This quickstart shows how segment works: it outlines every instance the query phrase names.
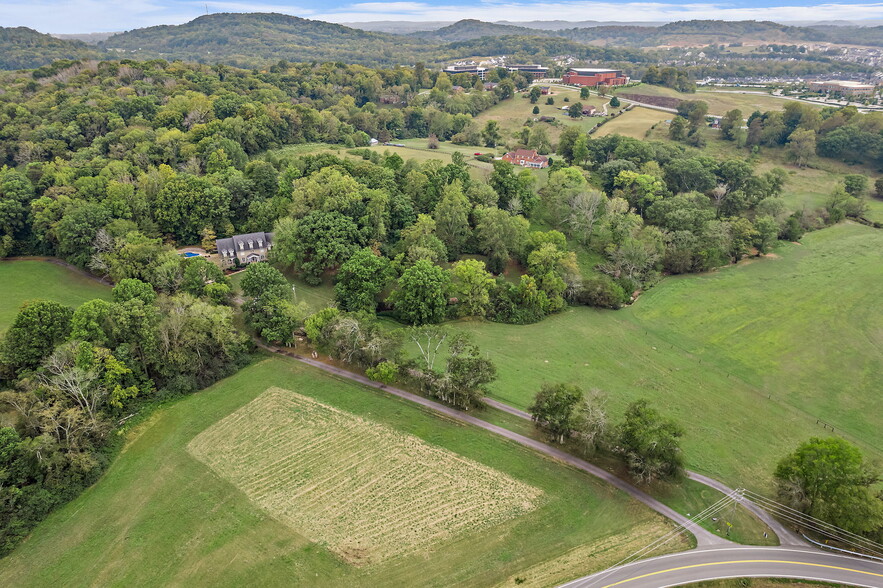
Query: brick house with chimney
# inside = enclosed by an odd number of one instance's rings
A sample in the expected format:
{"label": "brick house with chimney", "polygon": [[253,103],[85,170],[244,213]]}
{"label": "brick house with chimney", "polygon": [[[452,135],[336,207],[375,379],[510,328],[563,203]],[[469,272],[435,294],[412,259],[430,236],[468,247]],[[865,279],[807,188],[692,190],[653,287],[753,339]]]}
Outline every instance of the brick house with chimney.
{"label": "brick house with chimney", "polygon": [[536,150],[518,149],[516,151],[507,153],[501,159],[512,164],[530,168],[545,168],[549,166],[549,161],[547,157],[538,154]]}

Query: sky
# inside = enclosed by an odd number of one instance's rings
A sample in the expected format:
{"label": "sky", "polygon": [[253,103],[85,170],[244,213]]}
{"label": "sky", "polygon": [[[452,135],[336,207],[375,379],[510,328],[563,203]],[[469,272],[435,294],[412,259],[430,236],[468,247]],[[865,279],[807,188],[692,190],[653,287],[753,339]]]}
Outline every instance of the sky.
{"label": "sky", "polygon": [[629,21],[670,21],[691,19],[758,20],[790,21],[883,19],[883,0],[850,0],[822,2],[818,0],[729,0],[692,2],[688,0],[625,0],[621,1],[569,0],[440,0],[369,2],[354,2],[346,0],[261,0],[257,2],[218,0],[213,1],[167,0],[0,0],[0,26],[25,26],[47,33],[78,33],[120,31],[162,24],[181,24],[208,12],[275,12],[331,22],[361,22],[378,20],[449,21],[472,18],[488,21],[570,20]]}

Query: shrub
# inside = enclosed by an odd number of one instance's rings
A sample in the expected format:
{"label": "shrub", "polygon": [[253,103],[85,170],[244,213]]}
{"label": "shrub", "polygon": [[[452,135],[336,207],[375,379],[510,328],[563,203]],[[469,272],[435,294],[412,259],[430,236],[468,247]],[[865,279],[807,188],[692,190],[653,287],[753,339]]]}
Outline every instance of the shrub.
{"label": "shrub", "polygon": [[366,374],[371,380],[383,383],[384,384],[391,384],[395,382],[398,377],[400,368],[395,362],[389,361],[384,361],[375,366],[367,369]]}
{"label": "shrub", "polygon": [[630,299],[625,290],[620,285],[607,275],[600,274],[585,279],[583,286],[576,294],[575,301],[581,304],[595,307],[617,309]]}
{"label": "shrub", "polygon": [[305,319],[304,324],[304,329],[307,335],[308,339],[316,345],[321,345],[323,338],[323,331],[331,322],[339,316],[340,312],[337,308],[329,307],[317,312]]}

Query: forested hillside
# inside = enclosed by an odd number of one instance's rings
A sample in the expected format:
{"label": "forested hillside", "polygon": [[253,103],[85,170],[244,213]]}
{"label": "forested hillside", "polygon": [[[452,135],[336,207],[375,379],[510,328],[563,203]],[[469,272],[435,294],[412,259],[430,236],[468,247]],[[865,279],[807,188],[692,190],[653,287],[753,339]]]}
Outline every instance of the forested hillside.
{"label": "forested hillside", "polygon": [[463,41],[491,36],[550,36],[551,32],[540,29],[534,29],[525,27],[492,23],[473,19],[464,19],[450,25],[431,31],[421,31],[413,33],[409,36],[426,39],[431,39],[443,42]]}
{"label": "forested hillside", "polygon": [[673,22],[658,26],[620,25],[606,25],[590,27],[561,27],[555,30],[500,24],[466,19],[436,30],[413,33],[414,37],[434,39],[440,41],[457,41],[492,36],[526,35],[561,38],[588,44],[638,48],[668,45],[690,45],[694,46],[739,43],[750,41],[791,44],[795,43],[826,41],[841,43],[879,45],[883,44],[883,27],[795,27],[767,21],[740,21],[698,20]]}
{"label": "forested hillside", "polygon": [[322,21],[309,20],[287,15],[266,13],[238,14],[219,13],[200,17],[182,25],[149,27],[115,35],[100,44],[105,48],[130,54],[139,59],[155,57],[202,62],[222,62],[232,65],[247,66],[258,61],[268,62],[281,60],[296,61],[335,61],[385,66],[412,63],[426,59],[426,41],[388,34],[368,32]]}
{"label": "forested hillside", "polygon": [[406,35],[372,32],[330,23],[271,13],[218,14],[203,16],[182,25],[150,27],[113,35],[95,46],[71,40],[61,40],[26,29],[0,29],[0,47],[8,47],[0,59],[0,68],[40,67],[58,59],[93,59],[108,55],[146,59],[156,58],[263,68],[279,62],[332,61],[384,67],[425,63],[436,67],[456,60],[505,55],[511,61],[540,62],[550,66],[563,55],[587,63],[601,62],[610,67],[635,68],[630,74],[641,75],[640,64],[682,61],[685,56],[641,49],[670,45],[710,45],[706,58],[691,57],[688,72],[694,76],[811,75],[832,72],[867,72],[867,65],[836,60],[821,53],[770,54],[762,51],[736,55],[720,53],[717,46],[748,40],[782,44],[824,40],[847,42],[853,37],[871,45],[883,43],[883,28],[800,28],[765,22],[694,21],[670,23],[663,26],[607,26],[550,30],[464,20],[440,29]]}
{"label": "forested hillside", "polygon": [[98,59],[105,55],[103,51],[99,50],[80,41],[58,39],[25,27],[8,28],[0,27],[0,70],[8,70],[30,68],[36,68],[56,60],[65,59],[77,60],[82,59]]}

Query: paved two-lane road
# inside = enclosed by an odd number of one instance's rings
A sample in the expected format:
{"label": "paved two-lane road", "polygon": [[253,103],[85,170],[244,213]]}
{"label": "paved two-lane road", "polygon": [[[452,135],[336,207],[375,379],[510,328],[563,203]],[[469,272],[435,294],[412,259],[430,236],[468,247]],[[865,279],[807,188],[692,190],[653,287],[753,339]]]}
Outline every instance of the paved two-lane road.
{"label": "paved two-lane road", "polygon": [[[567,588],[612,588],[619,585],[628,588],[663,588],[722,578],[755,577],[797,578],[870,588],[883,588],[883,563],[833,554],[801,547],[741,547],[711,533],[624,481],[601,469],[559,449],[494,425],[452,408],[402,390],[370,381],[366,377],[308,358],[259,343],[260,346],[331,373],[390,393],[456,419],[490,431],[597,476],[677,523],[688,527],[696,538],[699,549],[640,561],[585,577],[566,584]],[[694,473],[691,477],[724,491],[731,490],[717,482]],[[522,411],[491,401],[490,403],[518,416],[530,416]]]}
{"label": "paved two-lane road", "polygon": [[582,578],[566,584],[561,588],[664,588],[717,579],[744,577],[795,578],[870,588],[883,588],[883,563],[805,548],[789,547],[707,547],[685,552],[644,560]]}

